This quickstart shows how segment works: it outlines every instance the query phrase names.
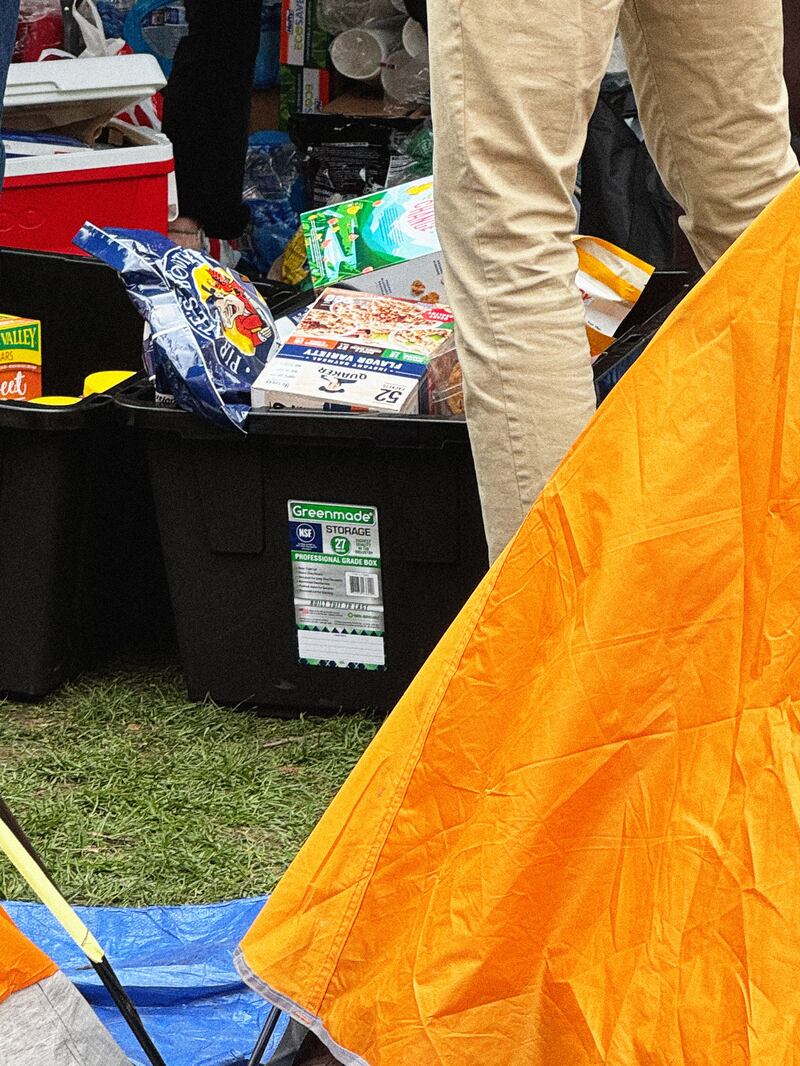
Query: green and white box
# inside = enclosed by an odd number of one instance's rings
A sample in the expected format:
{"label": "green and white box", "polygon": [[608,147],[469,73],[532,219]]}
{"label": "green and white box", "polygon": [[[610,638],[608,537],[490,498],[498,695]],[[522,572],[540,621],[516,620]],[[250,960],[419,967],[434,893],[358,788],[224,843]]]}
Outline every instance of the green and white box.
{"label": "green and white box", "polygon": [[321,69],[326,69],[328,64],[328,50],[331,36],[319,27],[318,14],[318,0],[283,0],[282,6],[279,62],[284,65]]}
{"label": "green and white box", "polygon": [[446,302],[441,248],[435,226],[432,179],[426,178],[328,207],[305,212],[301,217],[312,284],[317,288],[344,282],[360,290],[436,304]]}
{"label": "green and white box", "polygon": [[280,82],[280,98],[279,117],[281,129],[286,129],[291,115],[298,113],[319,113],[329,101],[331,93],[330,82],[330,73],[326,70],[282,65],[279,72]]}

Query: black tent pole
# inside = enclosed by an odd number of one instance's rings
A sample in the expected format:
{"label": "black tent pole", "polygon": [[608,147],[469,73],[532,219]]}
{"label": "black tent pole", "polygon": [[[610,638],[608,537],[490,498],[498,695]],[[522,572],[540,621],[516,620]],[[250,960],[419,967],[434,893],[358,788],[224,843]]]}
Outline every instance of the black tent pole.
{"label": "black tent pole", "polygon": [[[151,1039],[134,1004],[118,979],[106,956],[82,921],[66,901],[32,844],[21,828],[4,800],[0,797],[0,820],[5,828],[34,864],[49,886],[50,892],[58,897],[58,905],[68,910],[74,925],[82,928],[83,943],[73,929],[65,928],[83,951],[137,1040],[152,1066],[167,1066]],[[12,854],[7,855],[24,877],[23,869],[18,866]],[[91,953],[85,945],[90,941],[95,945]],[[36,894],[41,895],[35,884],[28,882]],[[12,847],[12,841],[7,840],[2,847]]]}
{"label": "black tent pole", "polygon": [[98,963],[91,963],[117,1008],[135,1037],[152,1066],[167,1066],[145,1028],[137,1009],[122,985],[106,956]]}
{"label": "black tent pole", "polygon": [[261,1066],[264,1054],[278,1022],[280,1014],[279,1008],[273,1006],[265,1022],[247,1066]]}

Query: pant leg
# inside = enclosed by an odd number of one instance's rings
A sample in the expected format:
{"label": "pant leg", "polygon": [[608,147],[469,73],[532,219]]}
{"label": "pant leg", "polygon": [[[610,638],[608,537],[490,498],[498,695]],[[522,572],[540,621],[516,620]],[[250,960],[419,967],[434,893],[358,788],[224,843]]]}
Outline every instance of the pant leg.
{"label": "pant leg", "polygon": [[241,236],[249,215],[242,203],[242,190],[249,124],[250,104],[255,63],[259,45],[261,0],[187,0],[189,34],[179,43],[165,96],[163,128],[173,142],[180,214],[197,219],[210,237],[229,239]]}
{"label": "pant leg", "polygon": [[[0,120],[2,116],[2,104],[5,91],[7,76],[15,41],[15,32],[18,18],[19,0],[0,0]],[[4,148],[0,139],[0,184],[1,186],[4,170]]]}
{"label": "pant leg", "polygon": [[505,0],[487,5],[486,0],[429,0],[437,226],[445,255],[448,297],[455,313],[467,413],[490,551],[495,558],[514,534],[540,490],[593,413],[595,400],[581,301],[574,284],[578,260],[570,240],[576,222],[571,197],[588,124],[612,48],[621,0]]}
{"label": "pant leg", "polygon": [[781,0],[625,0],[620,25],[647,143],[669,191],[686,211],[681,223],[704,269],[713,264],[797,172],[797,161],[790,144],[787,92],[783,77],[783,28]]}

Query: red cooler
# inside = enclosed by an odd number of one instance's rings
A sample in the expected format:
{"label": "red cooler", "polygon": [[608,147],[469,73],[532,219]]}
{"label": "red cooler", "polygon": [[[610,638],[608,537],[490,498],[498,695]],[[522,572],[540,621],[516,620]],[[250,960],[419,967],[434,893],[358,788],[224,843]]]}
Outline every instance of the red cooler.
{"label": "red cooler", "polygon": [[[35,154],[15,154],[7,149],[5,178],[0,198],[0,246],[76,254],[71,241],[86,219],[103,226],[156,230],[166,234],[169,220],[177,216],[172,146],[166,137],[153,131],[119,127],[114,131],[123,146],[61,150],[37,145]],[[3,133],[7,145],[16,132],[74,130],[79,124],[101,121],[158,92],[166,83],[156,59],[148,55],[126,55],[104,58],[12,64],[4,102]]]}

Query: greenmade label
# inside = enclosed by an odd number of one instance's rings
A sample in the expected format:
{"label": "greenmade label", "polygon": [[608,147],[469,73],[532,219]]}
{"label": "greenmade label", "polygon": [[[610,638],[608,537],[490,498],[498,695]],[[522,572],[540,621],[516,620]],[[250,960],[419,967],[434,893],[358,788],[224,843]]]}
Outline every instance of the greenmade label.
{"label": "greenmade label", "polygon": [[374,524],[377,520],[375,509],[368,507],[358,507],[346,505],[336,505],[296,501],[289,501],[289,519],[311,520],[331,522]]}
{"label": "greenmade label", "polygon": [[383,587],[377,510],[374,506],[288,500],[288,511],[295,617],[300,662],[306,665],[375,670],[385,669]]}

